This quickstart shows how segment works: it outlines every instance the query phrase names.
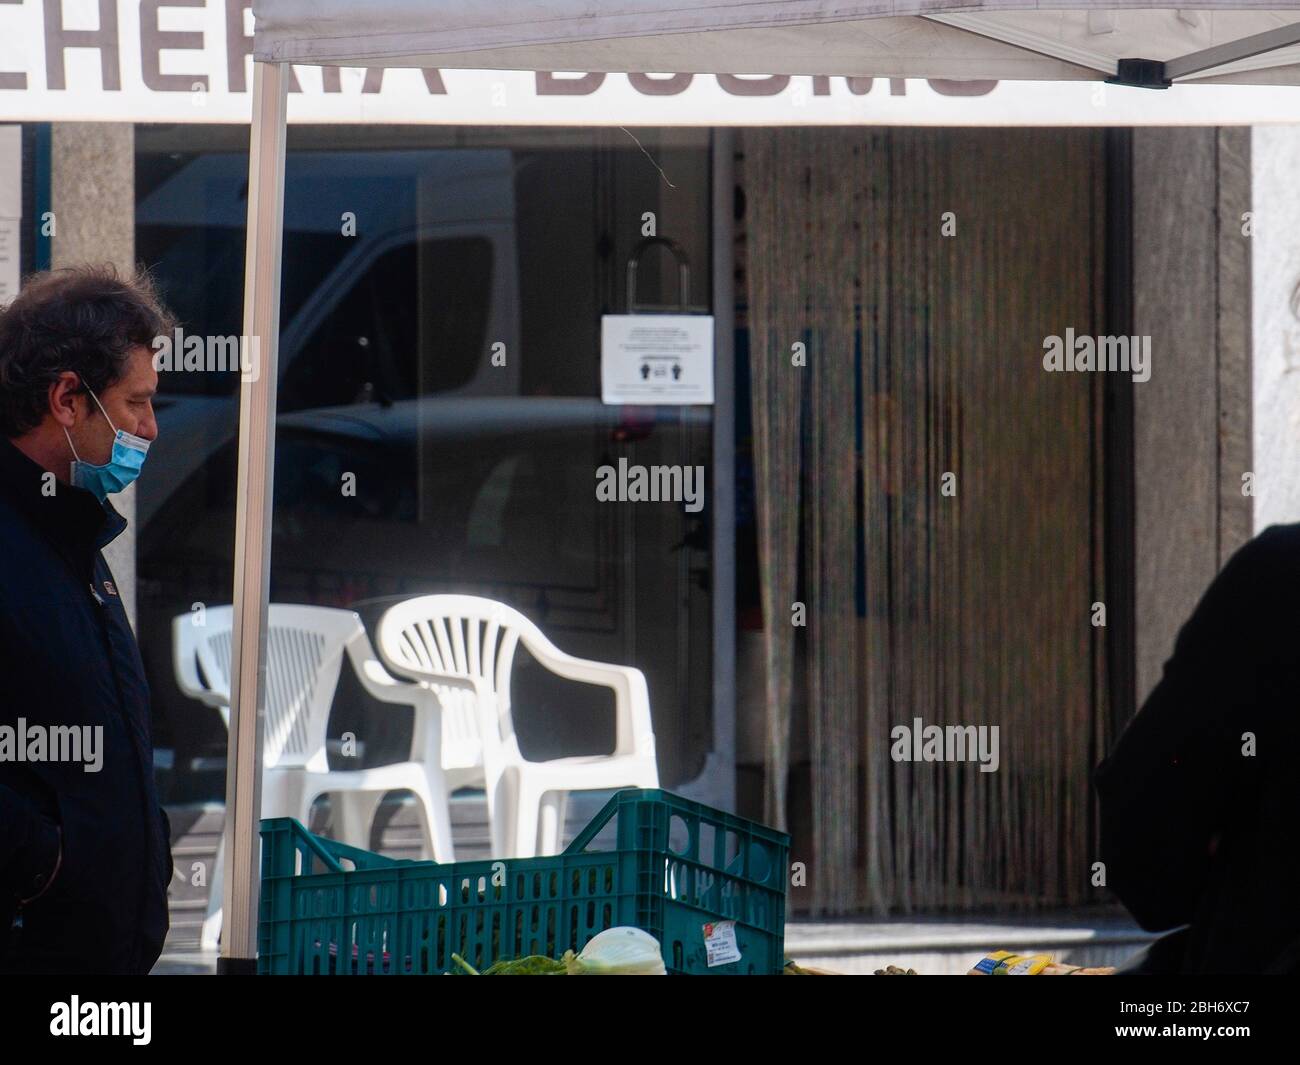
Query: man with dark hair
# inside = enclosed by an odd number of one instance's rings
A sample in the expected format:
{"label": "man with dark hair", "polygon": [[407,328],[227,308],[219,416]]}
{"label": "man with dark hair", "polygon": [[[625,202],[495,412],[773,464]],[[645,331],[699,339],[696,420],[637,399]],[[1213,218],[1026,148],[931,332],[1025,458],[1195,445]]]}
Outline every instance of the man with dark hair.
{"label": "man with dark hair", "polygon": [[159,956],[168,926],[167,891],[172,874],[168,827],[153,782],[150,698],[137,645],[111,572],[100,552],[127,524],[106,498],[134,481],[157,430],[151,403],[158,381],[152,358],[153,340],[173,326],[146,279],[122,279],[110,268],[82,267],[34,275],[0,315],[0,877],[0,973],[148,973]]}

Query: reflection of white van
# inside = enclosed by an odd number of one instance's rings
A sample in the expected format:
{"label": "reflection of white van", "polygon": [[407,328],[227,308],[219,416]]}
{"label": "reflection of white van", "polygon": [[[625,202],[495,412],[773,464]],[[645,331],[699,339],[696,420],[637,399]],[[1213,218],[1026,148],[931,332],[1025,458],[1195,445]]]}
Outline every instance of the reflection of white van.
{"label": "reflection of white van", "polygon": [[[370,623],[392,598],[439,591],[483,595],[517,606],[570,654],[642,668],[650,688],[661,778],[670,787],[700,774],[712,737],[710,509],[688,513],[679,502],[605,504],[596,497],[596,473],[606,463],[699,466],[710,460],[712,409],[608,407],[599,400],[600,315],[621,308],[628,249],[638,241],[640,213],[653,208],[708,262],[708,155],[698,147],[670,150],[673,173],[689,175],[671,194],[631,141],[604,148],[605,134],[551,134],[528,146],[478,147],[479,134],[444,132],[451,149],[337,149],[337,145],[412,143],[402,132],[293,128],[287,162],[270,590],[273,601],[350,607]],[[138,629],[160,742],[176,751],[175,797],[217,798],[225,776],[193,769],[225,754],[226,727],[178,691],[171,659],[171,620],[196,602],[230,602],[236,515],[237,375],[165,373],[157,405],[161,432],[139,485],[137,553]],[[137,249],[186,331],[209,337],[238,336],[242,327],[247,163],[232,132],[146,129],[137,141]],[[531,758],[590,754],[612,747],[611,692],[555,677],[522,654],[516,662],[512,703],[520,744]],[[346,670],[336,695],[331,727],[365,737],[365,765],[376,765],[409,751],[409,715],[371,704]],[[648,258],[643,300],[667,299],[662,285],[668,258]]]}
{"label": "reflection of white van", "polygon": [[[520,394],[518,287],[512,154],[504,149],[373,152],[308,152],[288,156],[285,203],[285,261],[279,358],[279,407],[282,412],[375,401],[382,404],[429,394],[476,397]],[[193,159],[140,199],[136,226],[176,235],[167,252],[186,267],[158,263],[169,278],[168,293],[187,333],[238,334],[246,201],[246,155],[214,152]],[[139,518],[146,524],[173,490],[236,434],[238,381],[235,374],[165,372],[157,407],[160,434],[139,491]],[[493,366],[493,351],[506,355]]]}

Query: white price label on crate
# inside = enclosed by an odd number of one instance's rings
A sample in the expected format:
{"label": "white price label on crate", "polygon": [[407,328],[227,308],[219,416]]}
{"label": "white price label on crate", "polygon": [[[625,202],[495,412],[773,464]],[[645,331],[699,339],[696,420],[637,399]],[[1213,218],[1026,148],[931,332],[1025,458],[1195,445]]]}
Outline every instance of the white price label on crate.
{"label": "white price label on crate", "polygon": [[741,961],[741,954],[738,948],[734,920],[709,923],[703,926],[707,966],[712,967]]}

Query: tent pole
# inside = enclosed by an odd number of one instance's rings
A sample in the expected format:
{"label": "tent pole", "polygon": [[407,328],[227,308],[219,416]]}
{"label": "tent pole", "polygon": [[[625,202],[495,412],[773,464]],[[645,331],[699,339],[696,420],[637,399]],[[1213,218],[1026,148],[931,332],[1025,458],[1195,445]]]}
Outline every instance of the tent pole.
{"label": "tent pole", "polygon": [[218,972],[245,973],[254,971],[256,954],[256,912],[260,849],[259,825],[261,804],[262,719],[266,687],[266,633],[269,585],[285,157],[286,79],[283,64],[255,62],[248,188],[248,217],[241,375],[232,637],[231,700],[226,796],[222,955],[218,963]]}
{"label": "tent pole", "polygon": [[1188,77],[1296,44],[1300,42],[1300,23],[1277,27],[1271,30],[1174,58],[1165,62],[1165,77],[1170,80]]}

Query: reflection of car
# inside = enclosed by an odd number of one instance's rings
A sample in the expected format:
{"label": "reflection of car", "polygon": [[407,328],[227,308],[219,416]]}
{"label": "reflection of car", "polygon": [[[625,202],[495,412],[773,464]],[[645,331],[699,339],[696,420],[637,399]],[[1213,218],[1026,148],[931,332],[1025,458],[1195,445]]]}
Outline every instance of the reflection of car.
{"label": "reflection of car", "polygon": [[[517,354],[519,330],[514,205],[514,163],[509,150],[296,153],[286,163],[285,255],[299,275],[286,275],[279,354],[279,410],[287,411],[351,403],[374,396],[386,402],[435,392],[450,396],[512,395],[519,393],[519,358],[491,365],[492,345]],[[155,187],[136,207],[141,240],[169,236],[157,270],[169,277],[168,301],[204,329],[236,331],[241,272],[234,269],[243,248],[247,157],[236,153],[208,153],[193,160]],[[159,437],[151,457],[152,478],[142,479],[138,497],[139,519],[147,524],[162,499],[236,433],[237,376],[231,372],[164,372],[157,408]],[[201,328],[192,320],[183,324],[190,331]]]}
{"label": "reflection of car", "polygon": [[[337,140],[299,129],[300,144],[287,154],[271,594],[274,601],[355,607],[367,621],[392,598],[432,591],[464,591],[508,601],[534,619],[566,652],[641,666],[650,685],[661,773],[666,786],[695,777],[711,744],[707,511],[687,515],[680,504],[599,504],[595,470],[605,462],[707,465],[711,429],[708,409],[663,408],[635,413],[599,404],[598,322],[623,281],[619,220],[658,201],[639,154],[545,144],[528,147],[318,149]],[[170,662],[170,619],[193,604],[230,602],[236,494],[237,374],[164,372],[156,405],[160,432],[137,492],[139,621],[161,744],[176,750],[178,796],[219,797],[222,777],[195,779],[188,769],[199,754],[221,766],[226,734],[218,718],[178,695]],[[137,152],[137,245],[187,332],[232,338],[241,327],[247,160],[241,152],[206,151],[160,134],[153,151]],[[609,737],[598,691],[574,691],[523,659],[514,679],[521,744],[539,755],[599,750]],[[402,748],[387,730],[405,711],[367,712],[363,694],[344,670],[331,727],[352,722],[367,766]],[[703,233],[706,196],[677,204]]]}
{"label": "reflection of car", "polygon": [[[464,591],[502,599],[522,609],[566,650],[585,657],[634,663],[647,674],[653,704],[707,706],[710,649],[682,639],[708,600],[689,572],[705,565],[704,513],[688,514],[681,505],[608,505],[596,501],[596,470],[621,456],[645,465],[706,463],[710,411],[693,407],[621,408],[589,398],[441,397],[332,407],[281,415],[277,420],[271,594],[273,601],[341,605],[429,591]],[[140,533],[142,641],[155,687],[156,712],[168,722],[180,757],[220,752],[226,738],[215,716],[187,738],[185,727],[203,712],[172,688],[168,656],[170,618],[196,602],[229,602],[235,513],[235,448],[233,438],[160,501]],[[520,740],[530,758],[599,751],[613,747],[606,694],[560,682],[524,658],[516,670]],[[373,763],[402,742],[375,719],[366,724],[366,758]],[[675,714],[656,722],[666,780],[678,763]],[[360,693],[344,682],[343,696],[358,705],[343,714],[360,715]],[[185,588],[183,603],[161,590]]]}

